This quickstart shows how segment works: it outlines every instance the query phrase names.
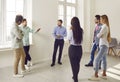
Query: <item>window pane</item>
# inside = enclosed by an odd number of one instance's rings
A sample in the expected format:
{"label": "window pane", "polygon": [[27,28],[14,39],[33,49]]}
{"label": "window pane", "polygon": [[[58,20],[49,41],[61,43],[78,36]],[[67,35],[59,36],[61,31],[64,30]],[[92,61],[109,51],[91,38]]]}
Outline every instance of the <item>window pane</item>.
{"label": "window pane", "polygon": [[[6,0],[6,9],[7,7],[5,17],[6,18],[5,21],[6,19],[5,23],[5,27],[6,27],[4,31],[3,37],[5,38],[3,38],[4,44],[2,41],[3,45],[1,46],[6,47],[10,47],[11,38],[10,37],[10,31],[14,21],[15,21],[15,17],[18,13],[19,14],[23,15],[23,8],[24,4],[23,1],[25,0]],[[6,33],[6,31],[7,31],[7,32]]]}
{"label": "window pane", "polygon": [[73,17],[74,16],[75,16],[76,13],[75,8],[76,7],[72,7],[72,13],[71,11]]}
{"label": "window pane", "polygon": [[68,29],[70,28],[71,24],[70,23],[73,16],[74,18],[75,14],[75,7],[69,6],[67,6],[67,11],[66,16],[67,20],[66,24]]}
{"label": "window pane", "polygon": [[63,0],[58,0],[61,1],[65,1]]}
{"label": "window pane", "polygon": [[68,29],[71,25],[70,24],[72,16],[71,18],[71,16],[67,16],[67,27]]}
{"label": "window pane", "polygon": [[16,12],[23,12],[23,0],[16,0]]}
{"label": "window pane", "polygon": [[[15,23],[15,16],[18,14],[24,15],[22,14],[24,13],[25,15],[31,13],[29,10],[30,9],[31,11],[31,9],[27,7],[32,5],[30,4],[32,0],[5,0],[0,0],[0,48],[9,48],[11,45],[11,37],[10,39],[11,33],[10,35],[11,28],[13,24],[14,21]],[[24,10],[24,6],[27,5],[25,8],[27,10],[28,8],[28,11],[24,12],[22,11]],[[24,1],[26,2],[24,5]],[[28,17],[29,19],[29,14]]]}
{"label": "window pane", "polygon": [[11,31],[11,27],[7,27],[7,32],[6,37],[6,41],[11,41],[11,37],[10,39],[11,36],[10,31]]}
{"label": "window pane", "polygon": [[59,7],[58,11],[59,15],[64,15],[64,6],[63,5],[59,5]]}
{"label": "window pane", "polygon": [[67,6],[67,16],[71,16],[72,12],[71,10],[71,6]]}
{"label": "window pane", "polygon": [[67,16],[75,16],[75,7],[67,6]]}
{"label": "window pane", "polygon": [[10,26],[11,27],[14,21],[15,17],[15,12],[7,12],[7,14],[6,18],[7,16],[6,21],[7,27]]}
{"label": "window pane", "polygon": [[16,1],[15,3],[16,0],[6,0],[6,5],[7,11],[15,11],[15,5]]}
{"label": "window pane", "polygon": [[76,0],[67,0],[67,2],[72,3],[76,3]]}

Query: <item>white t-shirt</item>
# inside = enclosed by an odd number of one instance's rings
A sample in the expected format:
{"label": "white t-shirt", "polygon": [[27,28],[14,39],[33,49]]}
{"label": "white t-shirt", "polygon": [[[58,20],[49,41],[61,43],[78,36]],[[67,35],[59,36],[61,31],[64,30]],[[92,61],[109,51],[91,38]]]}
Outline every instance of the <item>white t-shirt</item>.
{"label": "white t-shirt", "polygon": [[109,47],[109,43],[107,39],[108,34],[109,30],[107,25],[105,24],[103,24],[101,30],[98,34],[97,37],[100,38],[99,46],[103,45],[107,45],[105,46]]}
{"label": "white t-shirt", "polygon": [[70,30],[68,35],[68,39],[71,45],[78,46],[82,45],[80,44],[76,44],[73,37],[73,32],[74,31]]}

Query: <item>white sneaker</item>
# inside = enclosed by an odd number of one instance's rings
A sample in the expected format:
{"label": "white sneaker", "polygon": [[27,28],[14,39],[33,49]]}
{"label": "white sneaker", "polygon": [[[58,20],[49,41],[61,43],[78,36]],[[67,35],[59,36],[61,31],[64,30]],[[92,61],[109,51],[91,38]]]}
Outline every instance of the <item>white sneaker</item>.
{"label": "white sneaker", "polygon": [[93,76],[87,80],[94,81],[100,81],[100,78],[98,77]]}
{"label": "white sneaker", "polygon": [[29,70],[27,70],[21,71],[21,75],[22,73],[23,75],[27,73],[28,71]]}
{"label": "white sneaker", "polygon": [[27,73],[28,72],[30,72],[30,66],[28,69],[24,70],[21,71],[21,75],[22,73],[23,75]]}
{"label": "white sneaker", "polygon": [[33,66],[33,63],[30,61],[28,61],[28,66]]}
{"label": "white sneaker", "polygon": [[21,78],[25,76],[21,74],[17,74],[12,76],[15,78]]}
{"label": "white sneaker", "polygon": [[99,77],[105,80],[107,80],[107,76],[101,76]]}
{"label": "white sneaker", "polygon": [[28,70],[30,69],[30,66],[29,68],[26,64],[25,67],[25,69]]}

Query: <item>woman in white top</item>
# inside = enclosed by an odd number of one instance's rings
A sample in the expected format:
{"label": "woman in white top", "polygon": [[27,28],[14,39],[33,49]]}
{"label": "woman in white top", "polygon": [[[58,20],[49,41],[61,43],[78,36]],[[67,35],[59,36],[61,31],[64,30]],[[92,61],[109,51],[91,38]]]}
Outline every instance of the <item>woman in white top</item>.
{"label": "woman in white top", "polygon": [[79,20],[77,17],[73,17],[71,21],[71,29],[69,34],[69,38],[68,38],[70,42],[70,45],[68,53],[69,51],[69,57],[72,69],[73,74],[73,78],[74,82],[78,82],[78,75],[80,66],[80,62],[82,55],[82,48],[81,44],[83,39],[83,31],[80,25]]}
{"label": "woman in white top", "polygon": [[106,76],[107,63],[106,59],[108,51],[109,43],[111,40],[110,34],[110,30],[109,21],[107,15],[102,15],[101,18],[102,27],[100,32],[97,36],[99,39],[100,37],[100,40],[99,45],[100,49],[97,56],[96,57],[94,63],[94,68],[95,72],[94,77],[93,77],[88,80],[101,80],[97,77],[99,77],[98,74],[99,68],[99,64],[102,59],[102,62],[103,72],[101,77],[104,79],[107,79]]}

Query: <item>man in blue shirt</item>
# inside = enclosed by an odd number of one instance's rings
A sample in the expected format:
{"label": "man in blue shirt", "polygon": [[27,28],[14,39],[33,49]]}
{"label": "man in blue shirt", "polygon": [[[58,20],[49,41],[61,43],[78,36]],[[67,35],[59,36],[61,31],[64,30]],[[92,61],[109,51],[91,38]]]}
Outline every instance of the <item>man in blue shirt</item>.
{"label": "man in blue shirt", "polygon": [[68,36],[67,35],[67,32],[65,27],[62,26],[63,21],[62,20],[58,20],[58,24],[56,25],[59,25],[55,27],[54,30],[53,34],[55,38],[54,47],[54,49],[53,54],[51,67],[53,67],[55,64],[56,59],[56,55],[58,47],[59,47],[59,53],[58,60],[58,64],[62,65],[61,59],[62,55],[63,48],[64,46],[64,37]]}
{"label": "man in blue shirt", "polygon": [[94,32],[93,44],[91,54],[91,58],[88,64],[85,65],[86,67],[93,66],[94,58],[95,52],[97,49],[98,48],[99,50],[99,38],[97,36],[98,33],[100,32],[102,24],[100,22],[100,15],[96,15],[95,18],[95,24],[96,24]]}

